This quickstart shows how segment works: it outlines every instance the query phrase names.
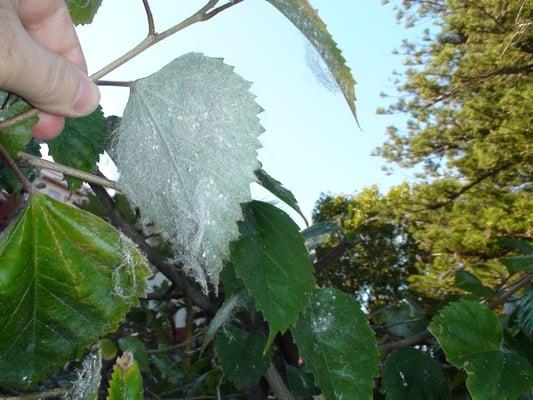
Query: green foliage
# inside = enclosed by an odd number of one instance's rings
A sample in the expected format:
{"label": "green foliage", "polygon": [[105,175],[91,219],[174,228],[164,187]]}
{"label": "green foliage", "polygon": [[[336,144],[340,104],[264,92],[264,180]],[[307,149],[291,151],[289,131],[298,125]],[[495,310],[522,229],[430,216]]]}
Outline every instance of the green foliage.
{"label": "green foliage", "polygon": [[345,60],[323,21],[319,16],[317,12],[307,0],[267,0],[290,20],[302,33],[311,43],[323,59],[332,75],[342,92],[355,118],[356,114],[355,102],[356,98],[354,88],[356,82],[353,77],[350,70],[347,66]]}
{"label": "green foliage", "polygon": [[455,273],[455,286],[461,289],[474,294],[481,297],[490,294],[491,291],[489,287],[484,286],[477,276],[467,271],[460,270]]}
{"label": "green foliage", "polygon": [[271,353],[263,354],[263,350],[266,345],[266,337],[261,333],[257,331],[247,332],[236,327],[227,327],[222,329],[218,336],[215,347],[216,354],[223,367],[224,372],[235,385],[238,388],[245,388],[250,387],[258,382],[260,378],[266,371],[269,365]]}
{"label": "green foliage", "polygon": [[149,363],[149,358],[145,346],[143,342],[137,338],[133,337],[121,337],[118,342],[121,350],[125,352],[127,351],[132,354],[139,368],[143,372],[147,372],[150,370]]}
{"label": "green foliage", "polygon": [[516,353],[502,349],[503,330],[502,325],[497,315],[486,307],[476,302],[468,301],[461,301],[447,306],[432,320],[429,329],[436,338],[443,349],[449,362],[460,368],[464,368],[467,373],[467,387],[474,400],[517,399],[519,395],[533,387],[533,371],[528,361]]}
{"label": "green foliage", "polygon": [[73,23],[77,25],[82,24],[89,24],[92,22],[95,15],[103,0],[65,0],[68,7]]}
{"label": "green foliage", "polygon": [[111,339],[107,338],[102,338],[98,343],[102,356],[103,359],[107,361],[107,360],[111,360],[115,358],[118,352],[118,349],[116,345]]}
{"label": "green foliage", "polygon": [[[38,116],[33,116],[33,117],[25,119],[10,127],[4,129],[0,131],[0,145],[4,146],[4,147],[12,157],[16,158],[17,152],[23,151],[32,138],[31,130],[38,120]],[[30,105],[20,100],[9,107],[5,109],[0,109],[0,121],[2,121],[17,116],[17,115],[30,109]]]}
{"label": "green foliage", "polygon": [[313,269],[308,257],[304,242],[296,224],[284,212],[269,204],[257,201],[243,205],[244,221],[239,223],[240,239],[233,243],[231,255],[231,264],[237,275],[244,283],[247,290],[254,299],[258,310],[262,312],[269,326],[269,336],[266,348],[270,346],[278,332],[284,332],[289,326],[293,326],[296,322],[300,313],[305,310],[310,296],[314,289]]}
{"label": "green foliage", "polygon": [[292,332],[306,366],[314,374],[315,382],[327,399],[355,398],[363,400],[372,398],[373,378],[378,375],[379,353],[373,333],[358,303],[350,296],[338,290],[330,288],[324,288],[316,291],[309,304],[305,313],[301,316]]}
{"label": "green foliage", "polygon": [[373,319],[376,323],[387,326],[387,329],[394,335],[402,337],[406,337],[414,335],[426,329],[427,321],[425,321],[422,307],[410,300],[407,300],[397,305],[391,306],[387,306],[374,312]]}
{"label": "green foliage", "polygon": [[143,387],[141,374],[139,369],[132,354],[126,351],[122,356],[118,358],[114,367],[111,379],[109,383],[109,390],[107,400],[143,400]]}
{"label": "green foliage", "polygon": [[16,387],[32,385],[60,367],[67,361],[80,355],[82,350],[100,336],[115,329],[128,310],[144,292],[145,279],[149,273],[145,260],[130,241],[106,223],[90,214],[58,202],[40,194],[35,194],[25,209],[0,236],[0,256],[2,263],[0,278],[0,369],[0,384]]}
{"label": "green foliage", "polygon": [[533,287],[530,287],[523,296],[520,300],[517,305],[517,320],[519,325],[523,332],[531,338],[533,338]]}
{"label": "green foliage", "polygon": [[305,372],[302,368],[298,368],[291,365],[286,365],[287,381],[288,386],[291,392],[296,396],[308,397],[311,396],[318,395],[321,393],[319,388],[314,385],[314,378],[312,374]]}
{"label": "green foliage", "polygon": [[438,362],[430,356],[412,348],[405,348],[392,353],[387,359],[384,365],[383,378],[383,387],[386,393],[386,400],[448,400],[448,385]]}

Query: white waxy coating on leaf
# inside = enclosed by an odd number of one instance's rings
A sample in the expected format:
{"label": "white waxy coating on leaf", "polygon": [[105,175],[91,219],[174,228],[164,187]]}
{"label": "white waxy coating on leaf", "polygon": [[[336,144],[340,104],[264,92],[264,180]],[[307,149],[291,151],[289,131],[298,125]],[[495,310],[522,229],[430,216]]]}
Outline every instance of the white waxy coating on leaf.
{"label": "white waxy coating on leaf", "polygon": [[257,149],[261,146],[257,138],[263,131],[257,116],[262,110],[249,90],[251,84],[232,71],[233,67],[224,64],[221,59],[211,58],[195,53],[190,53],[175,60],[153,75],[135,82],[121,124],[116,133],[114,154],[120,173],[120,181],[129,197],[170,235],[179,262],[183,263],[185,271],[192,275],[206,291],[208,280],[216,286],[224,260],[229,254],[229,242],[238,238],[237,221],[242,219],[240,204],[251,200],[249,184],[255,181],[254,171],[258,168]]}

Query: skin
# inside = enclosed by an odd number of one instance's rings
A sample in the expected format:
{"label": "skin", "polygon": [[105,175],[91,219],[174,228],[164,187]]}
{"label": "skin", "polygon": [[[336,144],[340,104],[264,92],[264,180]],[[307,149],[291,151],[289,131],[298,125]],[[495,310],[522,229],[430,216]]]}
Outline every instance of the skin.
{"label": "skin", "polygon": [[0,0],[0,88],[17,94],[40,111],[39,121],[33,129],[33,137],[41,139],[51,139],[60,133],[64,125],[64,117],[80,117],[91,113],[98,106],[100,95],[98,88],[87,76],[87,67],[80,44],[64,0]]}

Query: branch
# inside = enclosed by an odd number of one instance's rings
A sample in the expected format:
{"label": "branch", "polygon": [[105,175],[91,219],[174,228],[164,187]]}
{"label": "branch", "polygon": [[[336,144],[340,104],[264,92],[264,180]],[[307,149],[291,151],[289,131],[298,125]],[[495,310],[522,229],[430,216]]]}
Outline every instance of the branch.
{"label": "branch", "polygon": [[154,36],[155,34],[155,27],[153,15],[150,8],[149,1],[147,0],[142,0],[146,15],[147,19],[148,27],[148,36]]}
{"label": "branch", "polygon": [[131,88],[133,81],[122,81],[104,80],[96,80],[95,83],[99,86],[105,86],[124,87]]}
{"label": "branch", "polygon": [[34,190],[31,184],[16,164],[7,151],[0,143],[0,155],[4,160],[7,165],[14,173],[18,179],[21,183],[24,189],[28,193],[33,193]]}
{"label": "branch", "polygon": [[68,393],[68,389],[53,389],[53,390],[42,392],[37,393],[25,394],[17,396],[4,397],[0,397],[0,400],[38,400],[55,398],[59,398],[64,396]]}
{"label": "branch", "polygon": [[269,384],[273,391],[276,396],[276,399],[281,400],[295,400],[291,393],[283,381],[283,380],[274,365],[271,362],[265,375],[264,375]]}
{"label": "branch", "polygon": [[60,164],[46,160],[40,158],[20,151],[17,155],[19,160],[23,161],[28,164],[35,167],[46,169],[62,173],[69,176],[80,179],[86,182],[94,183],[98,185],[113,189],[120,192],[124,192],[117,182],[112,181],[100,176],[98,176]]}
{"label": "branch", "polygon": [[30,109],[20,114],[8,119],[1,122],[0,123],[0,131],[15,125],[27,119],[37,115],[40,111],[36,109]]}
{"label": "branch", "polygon": [[514,282],[510,285],[508,290],[505,294],[488,304],[488,307],[495,308],[503,304],[515,293],[519,290],[527,286],[533,279],[533,274],[528,273]]}

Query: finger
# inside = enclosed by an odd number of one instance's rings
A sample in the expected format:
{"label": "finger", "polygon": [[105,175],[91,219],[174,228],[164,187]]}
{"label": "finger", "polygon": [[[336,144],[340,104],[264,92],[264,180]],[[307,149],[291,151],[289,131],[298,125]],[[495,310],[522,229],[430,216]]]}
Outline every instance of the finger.
{"label": "finger", "polygon": [[66,6],[64,0],[20,0],[18,6],[17,10],[22,24],[34,40],[53,52],[61,55],[76,65],[81,69],[87,72],[86,62],[76,33]]}
{"label": "finger", "polygon": [[16,16],[9,20],[9,28],[4,24],[0,25],[2,31],[10,30],[12,39],[9,50],[3,58],[0,70],[0,86],[21,96],[38,109],[52,114],[76,117],[86,115],[93,111],[97,106],[99,101],[99,90],[83,71],[66,59],[35,42],[26,31]]}
{"label": "finger", "polygon": [[54,115],[46,113],[39,113],[39,120],[37,124],[33,127],[32,132],[32,136],[37,139],[47,140],[52,139],[59,135],[63,129],[65,121],[64,117]]}

